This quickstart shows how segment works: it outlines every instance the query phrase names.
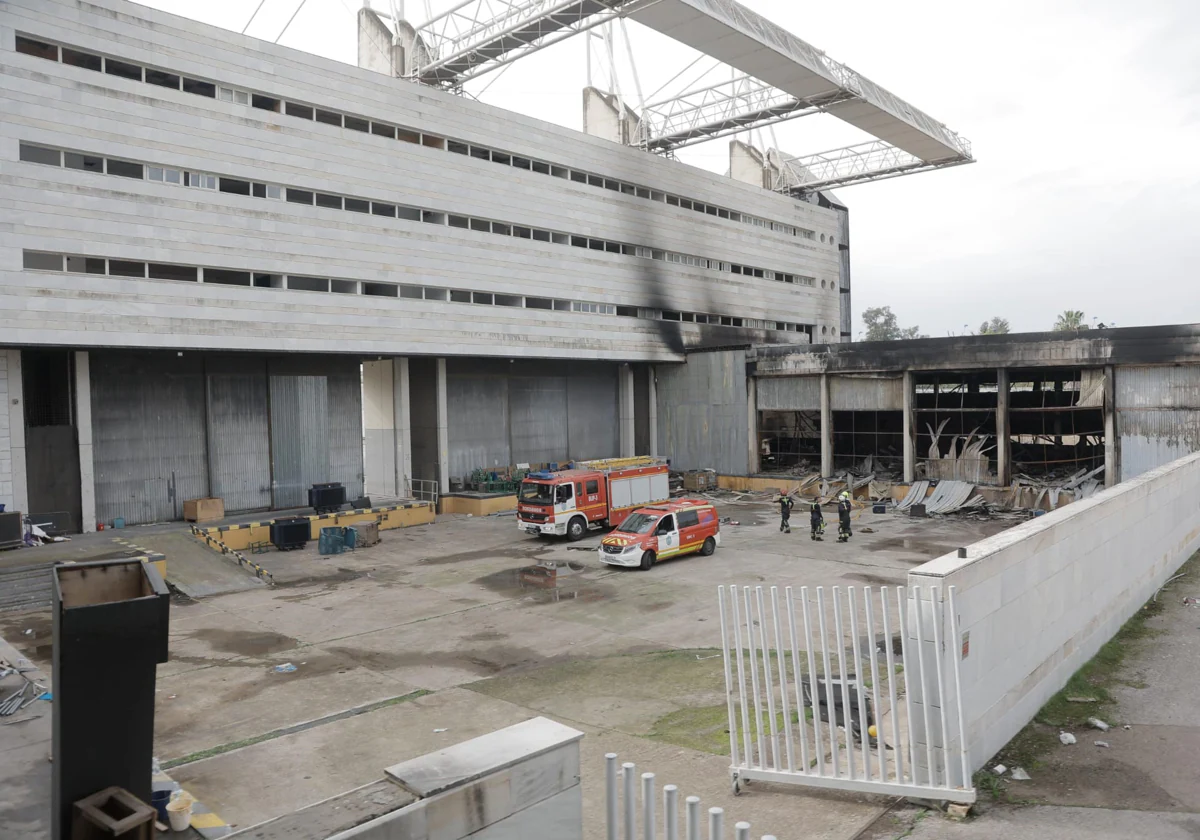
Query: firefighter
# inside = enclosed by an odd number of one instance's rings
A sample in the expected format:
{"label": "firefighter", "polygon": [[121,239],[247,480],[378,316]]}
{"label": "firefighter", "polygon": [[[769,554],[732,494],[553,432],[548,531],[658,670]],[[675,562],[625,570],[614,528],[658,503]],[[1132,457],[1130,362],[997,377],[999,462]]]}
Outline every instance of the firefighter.
{"label": "firefighter", "polygon": [[838,504],[838,515],[839,519],[838,542],[847,542],[852,535],[851,526],[851,515],[852,505],[851,496],[848,490],[842,492],[839,497]]}
{"label": "firefighter", "polygon": [[779,500],[781,519],[779,531],[790,534],[790,515],[791,511],[794,506],[794,502],[790,495],[786,494],[781,489],[781,495]]}
{"label": "firefighter", "polygon": [[824,518],[819,499],[814,499],[810,507],[811,540],[818,541],[823,540],[824,524]]}

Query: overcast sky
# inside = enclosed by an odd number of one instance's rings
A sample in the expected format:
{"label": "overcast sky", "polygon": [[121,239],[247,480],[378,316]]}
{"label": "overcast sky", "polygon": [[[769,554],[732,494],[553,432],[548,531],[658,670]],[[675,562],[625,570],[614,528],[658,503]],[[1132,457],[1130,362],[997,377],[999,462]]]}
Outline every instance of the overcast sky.
{"label": "overcast sky", "polygon": [[[959,334],[996,315],[1009,319],[1015,332],[1049,329],[1057,313],[1068,307],[1121,326],[1200,321],[1200,3],[1195,0],[1012,0],[970,4],[957,0],[918,0],[911,2],[798,3],[793,0],[741,1],[943,122],[973,142],[976,164],[837,190],[851,211],[851,255],[856,337],[865,307],[889,304],[904,326],[918,324],[927,335]],[[520,61],[470,86],[486,101],[578,129],[586,65],[582,36]],[[353,64],[356,50],[354,14],[362,0],[297,0],[265,0],[247,33],[274,42],[298,6],[300,10],[278,43]],[[750,139],[801,155],[868,139],[824,115],[790,122]],[[634,24],[627,26],[645,99],[697,55]],[[148,0],[150,5],[241,32],[259,0]],[[682,151],[681,159],[714,171],[727,171],[726,139]],[[629,62],[621,58],[617,70],[621,93],[635,106],[638,98]],[[407,16],[416,23],[425,18],[425,0],[407,0]],[[451,6],[450,0],[431,0],[434,14]]]}

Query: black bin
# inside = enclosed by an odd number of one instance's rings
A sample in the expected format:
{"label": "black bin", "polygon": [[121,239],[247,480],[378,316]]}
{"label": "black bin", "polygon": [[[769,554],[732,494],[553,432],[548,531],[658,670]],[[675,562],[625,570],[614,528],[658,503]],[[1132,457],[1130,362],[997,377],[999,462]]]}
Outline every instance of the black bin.
{"label": "black bin", "polygon": [[72,803],[110,787],[121,787],[144,802],[150,803],[154,726],[156,665],[168,661],[169,591],[154,565],[136,560],[116,560],[57,565],[54,570],[52,748],[52,840],[68,840],[72,835]]}
{"label": "black bin", "polygon": [[338,510],[346,504],[346,490],[342,482],[315,484],[309,489],[308,494],[309,505],[319,513],[330,512]]}
{"label": "black bin", "polygon": [[304,517],[279,519],[272,522],[270,526],[270,541],[279,551],[284,551],[304,548],[310,537],[310,520]]}

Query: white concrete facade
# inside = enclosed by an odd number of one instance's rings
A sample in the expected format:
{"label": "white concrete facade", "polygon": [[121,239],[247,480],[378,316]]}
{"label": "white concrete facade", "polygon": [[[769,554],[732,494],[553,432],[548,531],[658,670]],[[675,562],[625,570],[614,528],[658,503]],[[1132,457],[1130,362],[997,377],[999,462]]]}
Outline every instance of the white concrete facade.
{"label": "white concrete facade", "polygon": [[[838,213],[535,119],[118,0],[79,5],[61,0],[14,0],[0,8],[0,186],[8,199],[0,212],[0,336],[9,345],[136,346],[169,348],[605,359],[630,361],[678,360],[687,345],[765,341],[836,341],[840,321]],[[22,145],[106,159],[105,171],[41,162],[21,153]],[[153,278],[114,261],[200,270],[195,281]],[[314,107],[328,115],[374,120],[391,138],[314,119]],[[150,180],[151,168],[211,177],[214,189]],[[63,45],[102,58],[121,75],[61,61]],[[261,287],[218,282],[217,269],[261,275]],[[371,201],[395,217],[333,208],[348,199]],[[46,57],[16,51],[18,36],[54,46]],[[107,259],[104,265],[26,256],[26,252]],[[254,107],[252,96],[281,100],[280,112]],[[318,194],[315,205],[283,200],[289,192]],[[236,190],[281,189],[279,198],[223,191]],[[302,290],[315,277],[332,291]],[[702,213],[679,204],[680,199],[704,205]]]}
{"label": "white concrete facade", "polygon": [[12,349],[0,352],[0,440],[0,503],[5,504],[7,509],[28,512],[28,500],[26,478],[24,408],[21,357],[20,350]]}

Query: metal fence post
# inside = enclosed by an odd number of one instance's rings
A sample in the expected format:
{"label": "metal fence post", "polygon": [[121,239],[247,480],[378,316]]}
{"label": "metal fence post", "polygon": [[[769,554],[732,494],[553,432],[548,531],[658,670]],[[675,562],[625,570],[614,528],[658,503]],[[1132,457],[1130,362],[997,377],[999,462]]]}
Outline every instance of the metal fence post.
{"label": "metal fence post", "polygon": [[665,785],[663,789],[664,803],[664,816],[666,840],[679,840],[678,831],[678,788],[674,785]]}
{"label": "metal fence post", "polygon": [[618,756],[614,753],[609,753],[605,755],[606,771],[606,840],[617,840],[619,817],[617,795],[617,760]]}
{"label": "metal fence post", "polygon": [[654,840],[656,833],[655,802],[655,775],[651,773],[642,773],[643,793],[643,840]]}
{"label": "metal fence post", "polygon": [[750,823],[742,821],[735,824],[735,836],[736,840],[750,840]]}
{"label": "metal fence post", "polygon": [[637,840],[636,833],[636,785],[635,778],[636,764],[627,762],[622,765],[624,777],[624,840]]}
{"label": "metal fence post", "polygon": [[686,840],[700,840],[701,823],[700,804],[700,798],[695,796],[690,796],[685,800],[686,808],[686,817],[685,824]]}
{"label": "metal fence post", "polygon": [[722,840],[723,836],[723,809],[718,807],[713,807],[709,809],[709,840]]}

